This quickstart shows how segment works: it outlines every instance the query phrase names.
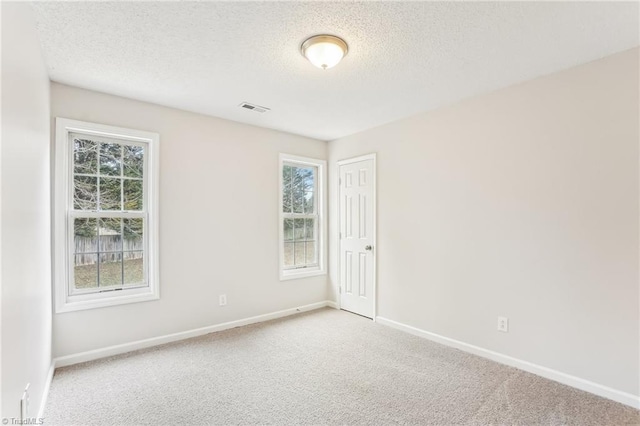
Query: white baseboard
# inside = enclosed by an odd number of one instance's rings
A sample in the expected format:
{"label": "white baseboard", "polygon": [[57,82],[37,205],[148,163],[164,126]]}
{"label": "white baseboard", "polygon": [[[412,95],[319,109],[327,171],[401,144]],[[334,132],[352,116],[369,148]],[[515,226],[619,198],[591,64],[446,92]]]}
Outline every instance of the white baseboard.
{"label": "white baseboard", "polygon": [[56,365],[55,361],[53,359],[49,370],[47,376],[43,390],[41,401],[37,417],[42,419],[44,416],[44,411],[48,397],[49,391],[54,374],[55,369]]}
{"label": "white baseboard", "polygon": [[327,306],[330,307],[334,309],[339,309],[338,304],[337,302],[333,301],[327,301]]}
{"label": "white baseboard", "polygon": [[632,394],[621,391],[552,369],[538,365],[489,350],[430,332],[385,318],[378,316],[376,318],[378,323],[451,347],[529,372],[548,379],[585,391],[635,408],[640,409],[640,397]]}
{"label": "white baseboard", "polygon": [[246,325],[267,321],[329,306],[333,307],[336,302],[328,301],[323,301],[303,306],[279,311],[247,318],[191,330],[132,342],[79,353],[60,357],[53,359],[53,365],[55,368],[62,367],[98,359],[160,345],[203,335]]}

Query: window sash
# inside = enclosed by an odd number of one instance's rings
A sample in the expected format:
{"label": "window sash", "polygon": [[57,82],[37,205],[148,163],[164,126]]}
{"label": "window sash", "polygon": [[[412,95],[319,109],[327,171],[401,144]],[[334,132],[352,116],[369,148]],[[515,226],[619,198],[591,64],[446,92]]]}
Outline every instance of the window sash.
{"label": "window sash", "polygon": [[[285,265],[284,258],[282,260],[282,264],[281,266],[284,271],[299,270],[304,269],[319,268],[320,264],[320,242],[319,229],[320,227],[318,215],[308,214],[282,213],[281,218],[283,222],[288,219],[310,219],[314,220],[314,239],[309,239],[305,238],[301,240],[291,239],[293,240],[285,240],[284,235],[284,224],[283,227],[283,235],[281,236],[283,247],[288,244],[293,244],[293,248],[294,252],[293,257],[293,265]],[[296,265],[295,258],[295,244],[304,244],[305,246],[304,253],[305,263]],[[316,254],[314,262],[306,262],[306,243],[314,243],[314,249]]]}
{"label": "window sash", "polygon": [[316,214],[312,214],[292,213],[283,213],[281,214],[283,219],[318,219],[319,216]]}
{"label": "window sash", "polygon": [[143,288],[147,288],[149,284],[135,284],[131,285],[127,285],[111,286],[99,287],[95,289],[74,289],[72,293],[69,294],[69,296],[87,295],[95,294],[110,293],[115,291],[119,291],[132,289]]}
{"label": "window sash", "polygon": [[[93,294],[113,291],[116,290],[126,290],[134,288],[146,288],[150,286],[148,270],[149,262],[148,256],[149,238],[149,221],[147,212],[132,212],[120,213],[116,212],[107,216],[102,214],[104,212],[97,212],[73,211],[68,214],[67,226],[68,232],[67,240],[68,251],[67,255],[68,259],[68,268],[67,295],[72,296],[84,294]],[[80,218],[93,218],[97,219],[106,217],[127,219],[130,218],[138,218],[143,219],[142,243],[143,265],[143,283],[115,285],[111,286],[100,287],[98,271],[98,280],[97,287],[86,289],[78,289],[75,284],[75,256],[82,253],[75,253],[75,219]],[[86,254],[96,254],[98,263],[96,267],[99,268],[99,258],[100,254],[109,253],[121,253],[124,255],[125,250],[115,251],[99,251]]]}
{"label": "window sash", "polygon": [[[282,175],[285,165],[294,168],[310,168],[314,170],[313,175],[313,211],[310,213],[293,213],[293,193],[291,194],[292,212],[283,212],[284,198],[284,190],[285,189],[281,188],[281,193],[282,197],[280,200],[280,208],[281,214],[310,215],[308,214],[317,215],[318,213],[318,181],[319,169],[318,165],[310,164],[298,163],[290,161],[284,161],[280,169],[280,174]],[[290,189],[293,190],[293,187]]]}
{"label": "window sash", "polygon": [[[136,140],[137,138],[133,136],[124,135],[120,138],[105,136],[101,134],[89,131],[83,131],[69,131],[68,136],[70,141],[76,138],[80,138],[89,139],[94,142],[109,144],[116,144],[132,146],[137,146],[146,148],[149,143],[145,140]],[[69,149],[73,152],[73,147],[70,143]],[[73,166],[73,160],[70,165]]]}
{"label": "window sash", "polygon": [[149,214],[145,211],[107,211],[85,210],[73,210],[68,213],[68,217],[73,219],[78,218],[144,218]]}
{"label": "window sash", "polygon": [[[124,185],[121,185],[120,192],[120,197],[121,209],[117,210],[100,210],[100,188],[101,178],[112,178],[124,180],[135,180],[142,181],[143,185],[142,194],[142,209],[137,211],[146,211],[148,208],[148,199],[147,195],[149,187],[149,143],[128,139],[118,139],[94,134],[91,132],[86,132],[72,131],[67,134],[67,151],[69,182],[67,205],[68,211],[89,211],[114,212],[127,211],[122,209],[124,201]],[[100,173],[101,159],[100,150],[97,148],[96,169],[96,173],[75,173],[74,150],[75,148],[74,139],[86,139],[99,144],[116,144],[126,146],[135,146],[143,148],[142,177],[136,177],[124,176],[124,152],[121,153],[121,166],[119,175],[108,175]],[[75,176],[95,177],[97,190],[96,209],[92,210],[75,209],[74,204],[74,180]]]}

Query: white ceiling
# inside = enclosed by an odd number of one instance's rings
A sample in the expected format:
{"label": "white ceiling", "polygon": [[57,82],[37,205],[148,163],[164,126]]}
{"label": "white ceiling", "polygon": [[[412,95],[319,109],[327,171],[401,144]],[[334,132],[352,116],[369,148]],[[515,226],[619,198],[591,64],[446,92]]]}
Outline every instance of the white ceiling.
{"label": "white ceiling", "polygon": [[[321,139],[330,140],[469,97],[563,69],[639,45],[639,3],[600,2],[497,2],[493,3],[455,2],[58,2],[38,2],[33,4],[51,79],[58,82]],[[349,53],[339,66],[326,71],[315,68],[300,55],[299,46],[310,34],[329,33],[343,37],[349,45]],[[272,112],[261,114],[237,107],[243,100],[271,108]]]}

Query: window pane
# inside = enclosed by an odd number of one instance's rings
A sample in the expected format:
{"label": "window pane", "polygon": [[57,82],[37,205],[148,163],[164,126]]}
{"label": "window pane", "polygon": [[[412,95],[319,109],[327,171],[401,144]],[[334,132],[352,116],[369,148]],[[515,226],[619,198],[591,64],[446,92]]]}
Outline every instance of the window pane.
{"label": "window pane", "polygon": [[285,243],[284,246],[284,267],[287,268],[292,267],[294,264],[293,258],[294,254],[294,244],[292,243]]}
{"label": "window pane", "polygon": [[290,182],[289,184],[283,184],[283,202],[282,211],[286,213],[291,213],[292,211],[293,206],[292,195],[291,189],[292,189]]}
{"label": "window pane", "polygon": [[121,228],[122,224],[122,219],[118,218],[100,218],[99,235],[100,252],[107,252],[122,251],[122,232]]}
{"label": "window pane", "polygon": [[292,167],[292,205],[294,213],[304,213],[304,209],[303,196],[304,193],[303,184],[300,172],[301,169],[297,167]]}
{"label": "window pane", "polygon": [[99,256],[99,286],[102,287],[118,285],[122,285],[122,252],[116,253],[101,253]]}
{"label": "window pane", "polygon": [[136,251],[143,250],[143,238],[144,220],[141,218],[134,219],[123,219],[124,223],[124,251]]}
{"label": "window pane", "polygon": [[306,192],[304,195],[304,209],[305,213],[309,214],[313,214],[314,212],[314,193],[312,192]]}
{"label": "window pane", "polygon": [[314,240],[315,238],[315,220],[313,219],[305,219],[305,240]]}
{"label": "window pane", "polygon": [[305,263],[309,265],[316,264],[317,264],[316,247],[316,242],[307,242],[306,245],[306,261]]}
{"label": "window pane", "polygon": [[283,195],[283,212],[288,213],[292,212],[292,199],[291,188],[292,190],[291,182],[292,170],[291,166],[284,165],[282,170],[283,176],[283,184],[282,182],[283,188],[282,187]]}
{"label": "window pane", "polygon": [[313,167],[304,169],[303,180],[303,187],[304,193],[303,192],[304,213],[314,213],[314,190],[315,186],[314,184],[316,172],[317,168]]}
{"label": "window pane", "polygon": [[89,140],[74,138],[74,173],[97,174],[97,146],[98,144]]}
{"label": "window pane", "polygon": [[305,243],[303,242],[301,243],[294,243],[294,257],[295,257],[294,261],[296,266],[303,266],[305,263]]}
{"label": "window pane", "polygon": [[74,210],[97,210],[97,177],[79,176],[74,176]]}
{"label": "window pane", "polygon": [[122,146],[119,144],[112,144],[102,143],[100,146],[100,174],[102,175],[121,176]]}
{"label": "window pane", "polygon": [[305,234],[304,223],[305,219],[293,219],[294,221],[294,239],[295,241],[299,241],[304,239],[304,232]]}
{"label": "window pane", "polygon": [[292,205],[293,213],[304,213],[304,193],[299,185],[298,186],[294,185],[292,189]]}
{"label": "window pane", "polygon": [[284,219],[284,241],[292,241],[293,239],[293,225],[294,227],[293,219]]}
{"label": "window pane", "polygon": [[288,165],[284,165],[283,168],[282,173],[283,171],[283,184],[290,184],[292,177],[292,167]]}
{"label": "window pane", "polygon": [[74,253],[93,253],[97,252],[97,219],[85,218],[76,218],[74,221]]}
{"label": "window pane", "polygon": [[77,289],[97,288],[98,275],[97,254],[81,254],[74,256],[74,281],[76,290]]}
{"label": "window pane", "polygon": [[304,168],[297,168],[297,177],[299,180],[301,188],[303,192],[312,192],[314,188],[315,167],[306,167]]}
{"label": "window pane", "polygon": [[135,146],[123,145],[123,172],[124,176],[129,177],[134,177],[139,178],[143,177],[144,155],[144,148],[140,146]]}
{"label": "window pane", "polygon": [[303,169],[302,176],[304,184],[303,185],[305,192],[314,192],[314,184],[317,167],[308,167]]}
{"label": "window pane", "polygon": [[285,268],[289,268],[293,266],[293,243],[284,243],[284,266]]}
{"label": "window pane", "polygon": [[123,199],[124,207],[123,205],[124,210],[142,210],[143,206],[143,180],[124,179],[123,182],[123,189],[124,201]]}
{"label": "window pane", "polygon": [[123,264],[124,272],[124,285],[129,285],[144,284],[144,272],[143,251],[129,251],[124,253],[124,260]]}
{"label": "window pane", "polygon": [[108,178],[102,177],[100,180],[100,210],[121,210],[121,189],[122,179],[116,178]]}

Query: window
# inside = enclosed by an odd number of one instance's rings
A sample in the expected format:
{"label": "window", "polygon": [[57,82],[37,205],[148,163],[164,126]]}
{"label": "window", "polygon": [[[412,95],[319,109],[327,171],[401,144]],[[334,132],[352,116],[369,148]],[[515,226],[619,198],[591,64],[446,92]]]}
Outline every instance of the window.
{"label": "window", "polygon": [[159,138],[158,134],[58,118],[56,124],[55,207],[54,215],[55,249],[56,311],[63,312],[158,299],[157,247],[158,225],[156,218],[158,199],[157,153]]}
{"label": "window", "polygon": [[325,226],[324,221],[324,161],[281,154],[280,163],[280,276],[282,280],[325,274],[324,257]]}

